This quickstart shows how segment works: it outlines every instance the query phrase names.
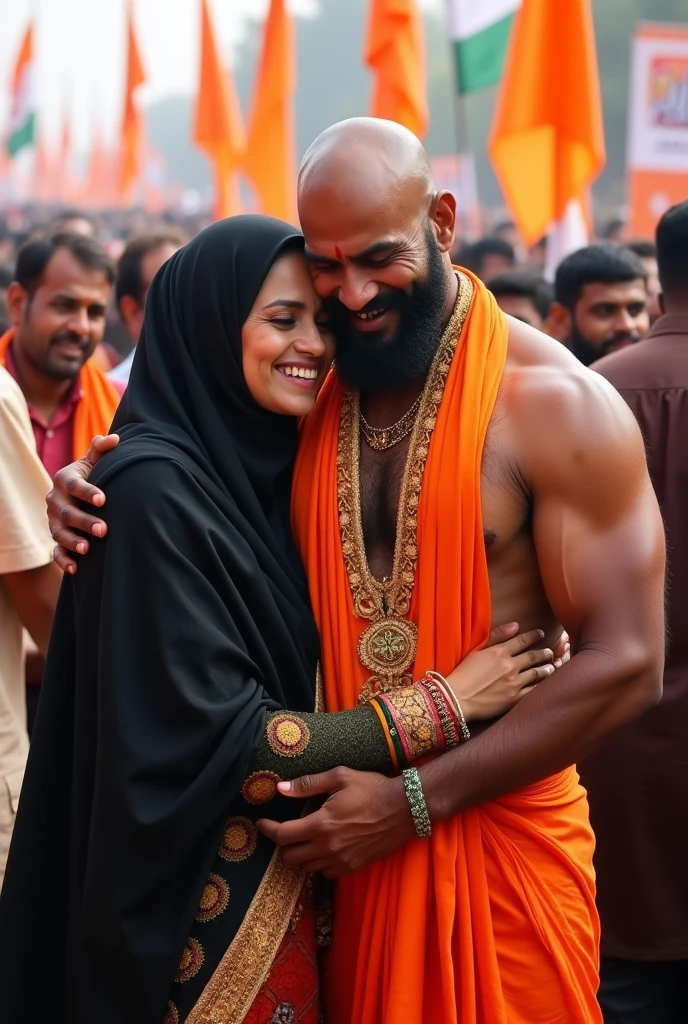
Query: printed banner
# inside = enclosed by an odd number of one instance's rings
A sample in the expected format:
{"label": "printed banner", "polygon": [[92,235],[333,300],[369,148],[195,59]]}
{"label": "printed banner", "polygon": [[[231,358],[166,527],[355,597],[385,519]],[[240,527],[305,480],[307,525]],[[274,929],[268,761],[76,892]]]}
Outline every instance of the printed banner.
{"label": "printed banner", "polygon": [[669,206],[688,198],[688,26],[656,23],[639,23],[633,44],[629,112],[628,166],[632,235],[652,237],[658,220]]}

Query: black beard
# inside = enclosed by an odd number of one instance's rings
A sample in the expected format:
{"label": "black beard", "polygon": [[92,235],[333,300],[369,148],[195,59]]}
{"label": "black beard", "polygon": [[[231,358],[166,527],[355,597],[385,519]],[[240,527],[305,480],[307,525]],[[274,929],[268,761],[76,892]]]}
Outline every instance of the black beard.
{"label": "black beard", "polygon": [[599,345],[594,345],[587,340],[574,323],[572,329],[569,346],[572,353],[584,366],[588,367],[613,351],[620,341],[632,339],[633,344],[640,340],[640,336],[625,333],[611,335]]}
{"label": "black beard", "polygon": [[427,268],[425,278],[416,281],[410,296],[399,290],[382,291],[369,305],[370,309],[379,308],[382,300],[385,308],[393,309],[399,313],[399,326],[391,337],[381,332],[362,333],[356,330],[351,321],[351,312],[337,299],[328,300],[324,305],[337,342],[335,362],[336,373],[347,387],[361,391],[377,391],[397,388],[426,378],[441,338],[448,288],[443,260],[435,238],[428,226],[426,233],[427,241]]}

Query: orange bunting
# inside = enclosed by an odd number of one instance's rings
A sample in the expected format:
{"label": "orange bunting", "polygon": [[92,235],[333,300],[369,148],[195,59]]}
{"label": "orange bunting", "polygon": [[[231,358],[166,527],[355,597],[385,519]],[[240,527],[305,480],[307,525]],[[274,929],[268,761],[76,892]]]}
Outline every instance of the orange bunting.
{"label": "orange bunting", "polygon": [[421,14],[416,0],[371,0],[365,56],[365,61],[375,75],[373,94],[370,112],[371,116],[398,122],[421,138],[426,134],[429,119],[427,93],[424,31]]}
{"label": "orange bunting", "polygon": [[144,130],[143,116],[136,102],[136,91],[147,80],[136,36],[132,4],[127,7],[127,59],[124,104],[121,131],[121,147],[119,191],[121,199],[125,202],[131,201],[133,190],[141,171]]}
{"label": "orange bunting", "polygon": [[285,0],[272,0],[265,24],[263,46],[254,93],[247,150],[244,160],[244,168],[256,191],[260,212],[291,222],[296,220],[295,202],[296,196],[296,148],[294,118],[294,95],[296,87],[295,45],[292,21],[287,9]]}
{"label": "orange bunting", "polygon": [[201,0],[201,46],[199,79],[193,136],[194,144],[206,153],[213,164],[215,183],[215,198],[214,217],[218,219],[236,214],[241,212],[236,171],[245,147],[245,133],[241,111],[232,79],[223,66],[207,0]]}

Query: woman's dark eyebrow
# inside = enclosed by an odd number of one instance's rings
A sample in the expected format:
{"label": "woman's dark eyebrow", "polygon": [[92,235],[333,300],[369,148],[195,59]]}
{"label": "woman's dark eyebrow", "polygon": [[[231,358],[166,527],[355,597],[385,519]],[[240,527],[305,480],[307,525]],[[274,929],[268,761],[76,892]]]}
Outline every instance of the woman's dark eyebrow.
{"label": "woman's dark eyebrow", "polygon": [[296,309],[304,309],[306,304],[298,300],[284,299],[276,299],[262,308],[267,309],[279,306]]}

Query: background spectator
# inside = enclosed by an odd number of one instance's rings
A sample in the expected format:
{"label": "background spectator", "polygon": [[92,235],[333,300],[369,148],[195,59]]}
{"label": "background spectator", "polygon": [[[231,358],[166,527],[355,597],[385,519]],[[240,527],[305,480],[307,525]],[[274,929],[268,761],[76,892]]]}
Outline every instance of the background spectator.
{"label": "background spectator", "polygon": [[550,308],[554,297],[553,287],[540,276],[530,270],[515,270],[497,276],[490,281],[489,286],[501,309],[506,313],[532,326],[541,331],[545,331]]}
{"label": "background spectator", "polygon": [[516,258],[513,246],[508,242],[500,238],[489,236],[462,247],[458,255],[458,263],[477,275],[483,282],[488,283],[493,277],[515,268]]}
{"label": "background spectator", "polygon": [[7,291],[14,275],[12,266],[8,263],[0,262],[0,333],[4,333],[9,325],[9,315],[7,305]]}
{"label": "background spectator", "polygon": [[664,674],[664,695],[660,704],[610,738],[597,753],[578,767],[588,794],[597,843],[595,861],[602,928],[602,962],[600,1000],[607,1020],[645,1024],[684,1024],[688,1019],[688,874],[688,825],[688,761],[686,754],[688,723],[688,444],[688,201],[667,211],[657,227],[657,251],[664,313],[652,327],[646,341],[611,355],[592,366],[618,389],[638,420],[646,446],[649,470],[663,514],[669,558],[668,623],[669,644]]}
{"label": "background spectator", "polygon": [[25,402],[20,390],[7,371],[0,367],[0,830],[0,883],[1,887],[28,749],[24,679],[24,656],[23,629],[27,630],[42,656],[46,654],[62,573],[52,559],[53,544],[45,513],[45,498],[51,482],[38,458]]}
{"label": "background spectator", "polygon": [[618,244],[624,244],[627,239],[627,225],[625,219],[621,217],[614,217],[603,224],[597,231],[597,235],[600,240]]}
{"label": "background spectator", "polygon": [[637,239],[626,243],[626,247],[637,255],[646,270],[648,294],[648,310],[651,325],[655,322],[661,314],[659,303],[660,286],[658,273],[657,250],[654,242],[646,239]]}
{"label": "background spectator", "polygon": [[553,336],[566,344],[586,367],[603,356],[640,340],[649,330],[649,317],[647,309],[647,278],[644,266],[636,255],[627,249],[611,243],[600,243],[588,246],[571,254],[558,267],[555,279],[555,299],[550,312],[550,323]]}
{"label": "background spectator", "polygon": [[[145,233],[132,238],[125,247],[118,261],[115,288],[115,300],[120,317],[133,346],[137,344],[143,323],[145,302],[149,287],[157,271],[186,241],[181,231],[169,228]],[[109,375],[111,380],[127,384],[134,356],[135,347],[129,354]]]}

